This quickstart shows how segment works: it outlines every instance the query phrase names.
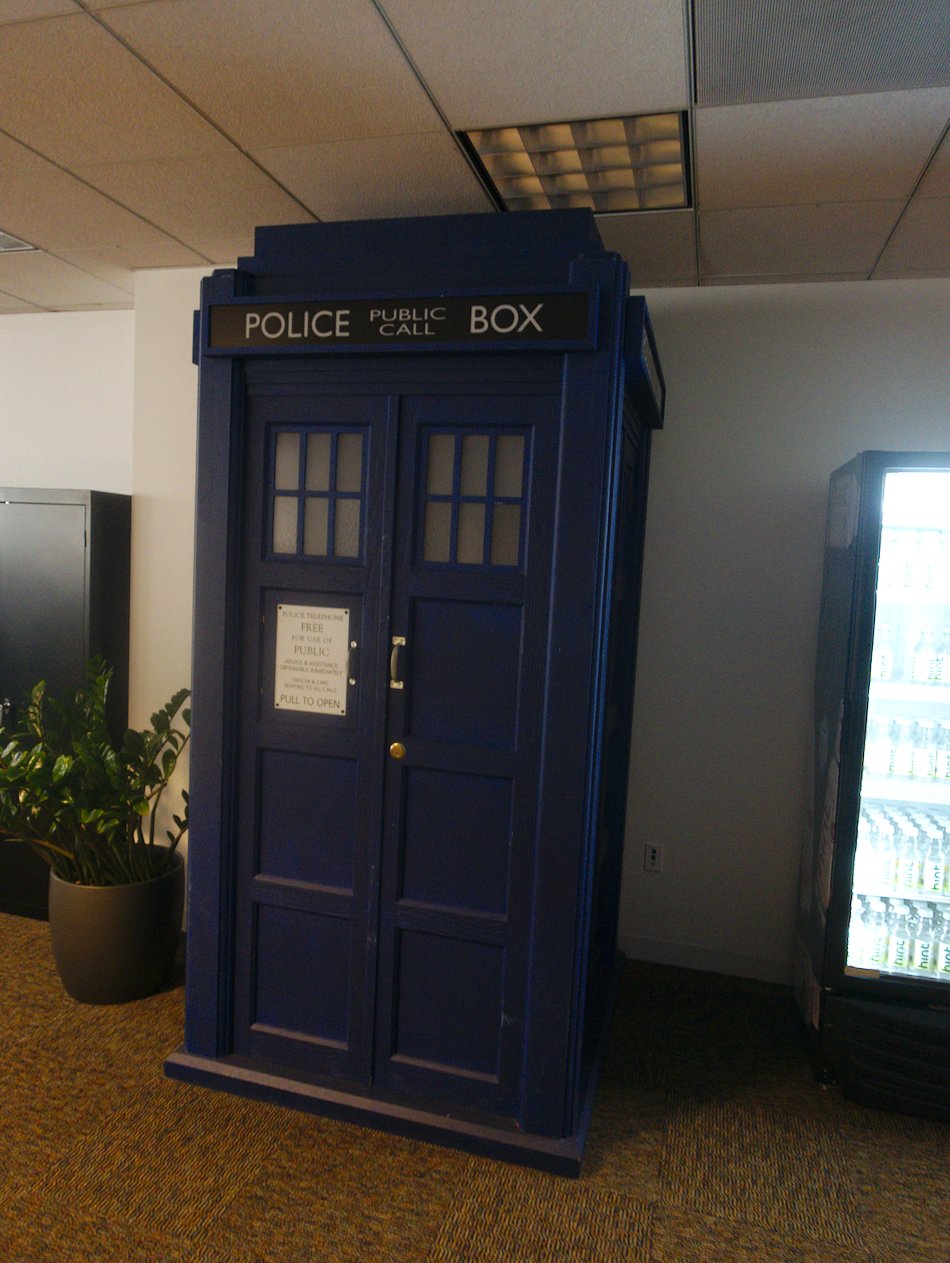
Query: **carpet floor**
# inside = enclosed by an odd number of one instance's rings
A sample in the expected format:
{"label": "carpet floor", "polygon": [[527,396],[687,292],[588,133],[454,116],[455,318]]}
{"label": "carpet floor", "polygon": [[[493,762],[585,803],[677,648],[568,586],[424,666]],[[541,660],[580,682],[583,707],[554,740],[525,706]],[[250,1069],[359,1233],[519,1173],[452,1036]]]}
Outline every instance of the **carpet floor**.
{"label": "carpet floor", "polygon": [[549,1263],[950,1263],[950,1126],[861,1108],[816,1085],[806,1060],[790,993],[781,987],[652,966],[627,966],[581,1179],[569,1180],[167,1080],[162,1059],[182,1042],[182,980],[149,1000],[113,1007],[82,1006],[66,997],[54,971],[46,924],[0,914],[0,1261],[10,1263]]}

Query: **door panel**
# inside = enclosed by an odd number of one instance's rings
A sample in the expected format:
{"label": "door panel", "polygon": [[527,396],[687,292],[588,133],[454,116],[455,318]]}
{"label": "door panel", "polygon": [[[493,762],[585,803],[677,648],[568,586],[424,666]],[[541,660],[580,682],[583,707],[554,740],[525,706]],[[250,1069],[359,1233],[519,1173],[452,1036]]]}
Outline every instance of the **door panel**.
{"label": "door panel", "polygon": [[465,601],[419,597],[411,602],[412,686],[405,733],[413,738],[456,746],[469,745],[495,750],[513,750],[517,734],[517,709],[523,608],[489,600]]}

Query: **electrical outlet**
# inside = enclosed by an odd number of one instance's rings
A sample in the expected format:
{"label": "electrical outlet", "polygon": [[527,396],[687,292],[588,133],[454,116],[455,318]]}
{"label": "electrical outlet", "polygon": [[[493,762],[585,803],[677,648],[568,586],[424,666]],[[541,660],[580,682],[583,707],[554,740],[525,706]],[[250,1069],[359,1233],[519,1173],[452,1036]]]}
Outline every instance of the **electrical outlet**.
{"label": "electrical outlet", "polygon": [[658,872],[662,871],[662,848],[660,844],[644,844],[644,850],[643,867],[646,872]]}

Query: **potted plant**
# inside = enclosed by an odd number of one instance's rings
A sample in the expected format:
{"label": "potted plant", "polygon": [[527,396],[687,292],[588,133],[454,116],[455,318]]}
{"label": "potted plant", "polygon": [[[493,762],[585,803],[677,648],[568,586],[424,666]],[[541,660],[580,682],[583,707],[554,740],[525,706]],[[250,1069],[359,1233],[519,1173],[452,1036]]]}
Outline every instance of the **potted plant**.
{"label": "potted plant", "polygon": [[113,671],[98,657],[87,664],[84,687],[64,699],[48,697],[43,681],[34,687],[22,726],[9,732],[0,727],[0,837],[28,844],[50,865],[50,930],[54,957],[66,990],[73,998],[92,1003],[118,1003],[150,994],[161,987],[170,970],[179,941],[184,894],[184,867],[177,846],[187,830],[187,793],[182,791],[181,815],[173,814],[164,838],[159,838],[158,807],[189,738],[188,689],[179,690],[151,719],[150,729],[127,731],[119,744],[113,742],[106,721],[106,700]]}

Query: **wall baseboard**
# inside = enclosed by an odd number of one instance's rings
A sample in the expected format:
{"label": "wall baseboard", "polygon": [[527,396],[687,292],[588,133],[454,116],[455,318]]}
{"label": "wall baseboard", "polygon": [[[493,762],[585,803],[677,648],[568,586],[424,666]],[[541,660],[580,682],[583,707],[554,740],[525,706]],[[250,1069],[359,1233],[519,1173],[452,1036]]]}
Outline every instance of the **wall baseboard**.
{"label": "wall baseboard", "polygon": [[793,985],[793,961],[770,960],[741,954],[715,950],[700,946],[621,935],[618,941],[618,948],[628,959],[787,985]]}

